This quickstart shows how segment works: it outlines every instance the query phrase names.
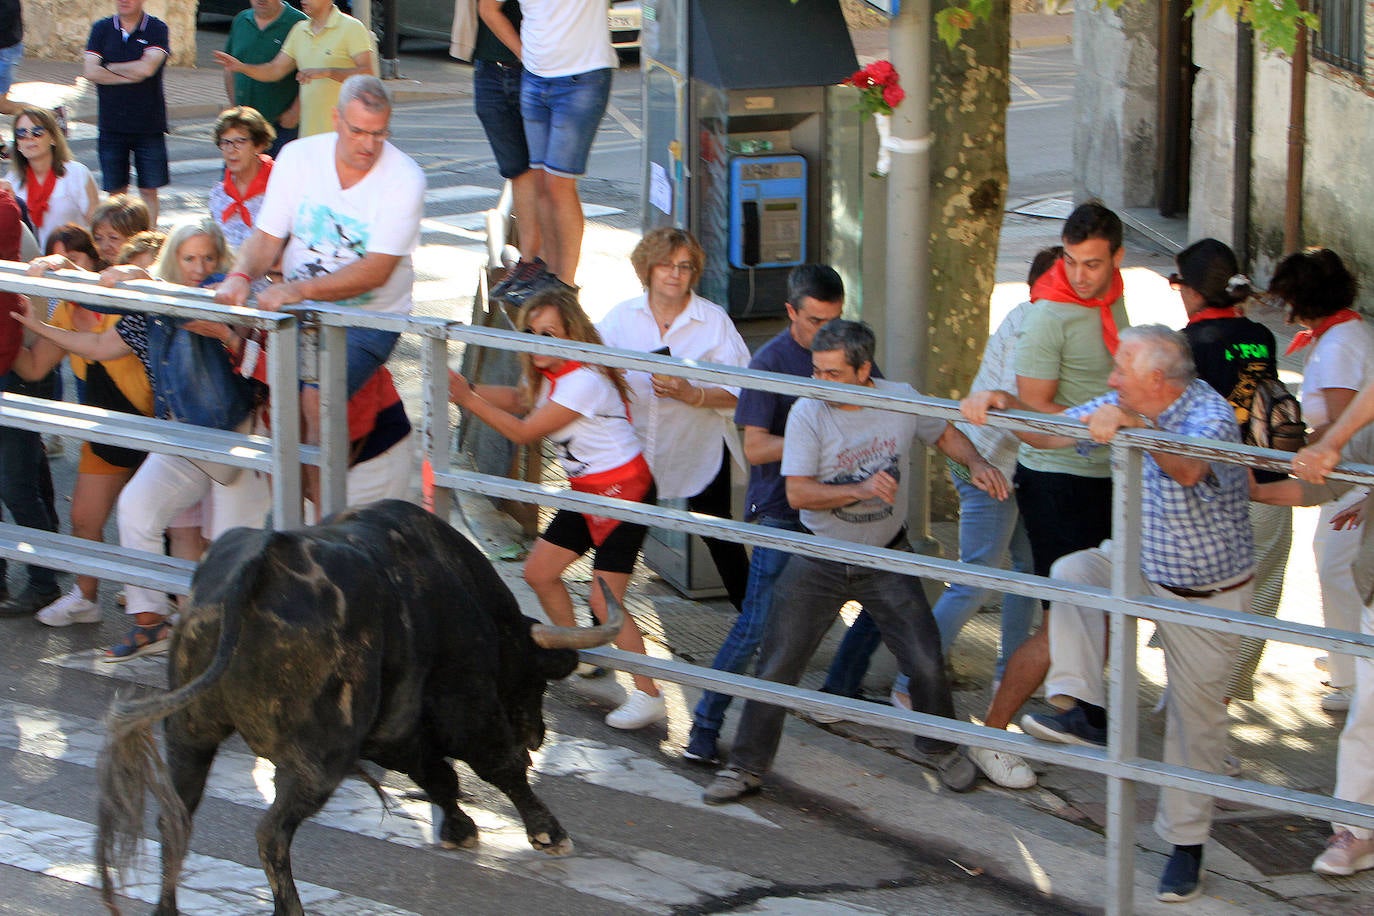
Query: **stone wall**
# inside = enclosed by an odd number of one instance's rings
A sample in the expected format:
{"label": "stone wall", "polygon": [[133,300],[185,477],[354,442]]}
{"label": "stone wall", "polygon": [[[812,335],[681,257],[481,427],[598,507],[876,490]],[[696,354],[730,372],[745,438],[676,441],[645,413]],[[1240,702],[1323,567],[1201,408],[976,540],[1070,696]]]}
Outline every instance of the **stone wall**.
{"label": "stone wall", "polygon": [[[80,60],[91,25],[97,18],[114,15],[114,4],[108,0],[23,0],[25,56],[35,59],[66,60]],[[171,64],[175,66],[194,66],[196,53],[195,44],[196,3],[182,0],[147,0],[146,11],[168,23],[172,49]]]}
{"label": "stone wall", "polygon": [[[1289,56],[1256,46],[1250,185],[1250,236],[1236,240],[1232,186],[1235,167],[1236,67],[1237,36],[1234,22],[1224,14],[1193,19],[1193,62],[1198,68],[1194,82],[1188,238],[1216,237],[1250,253],[1252,278],[1265,284],[1283,253],[1286,192],[1291,68]],[[1374,316],[1374,240],[1370,214],[1374,212],[1374,172],[1364,166],[1374,157],[1374,39],[1374,0],[1368,0],[1366,8],[1366,58],[1363,78],[1314,58],[1309,66],[1302,197],[1302,243],[1335,249],[1363,281],[1359,306]],[[1116,163],[1076,164],[1076,174],[1113,174]],[[1080,107],[1080,128],[1089,115]],[[1080,11],[1079,20],[1091,18]]]}
{"label": "stone wall", "polygon": [[1114,209],[1152,205],[1155,199],[1158,59],[1158,9],[1154,3],[1125,3],[1118,9],[1087,4],[1075,14],[1073,42],[1076,68],[1075,94],[1076,108],[1073,150],[1075,196],[1079,199],[1095,196]]}

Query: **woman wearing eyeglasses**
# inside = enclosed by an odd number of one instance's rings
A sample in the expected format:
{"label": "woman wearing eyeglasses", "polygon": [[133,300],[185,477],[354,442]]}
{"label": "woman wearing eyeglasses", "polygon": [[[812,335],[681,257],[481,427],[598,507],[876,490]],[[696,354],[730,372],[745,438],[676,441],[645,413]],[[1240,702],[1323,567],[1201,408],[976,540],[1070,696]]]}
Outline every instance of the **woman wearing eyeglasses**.
{"label": "woman wearing eyeglasses", "polygon": [[275,139],[275,130],[255,108],[238,106],[222,111],[214,125],[213,137],[226,165],[223,178],[211,188],[209,199],[210,213],[223,232],[229,246],[235,250],[250,235],[263,201],[274,160],[265,153]]}
{"label": "woman wearing eyeglasses", "polygon": [[[739,389],[639,371],[628,371],[625,376],[632,391],[632,418],[659,489],[660,498],[685,499],[690,510],[727,519],[731,517],[731,455],[742,471],[747,471],[733,418]],[[668,352],[673,357],[740,367],[749,364],[749,350],[725,310],[693,292],[704,268],[705,254],[694,236],[682,229],[662,228],[647,233],[631,254],[631,260],[645,293],[615,306],[597,326],[606,345],[644,352]],[[750,560],[740,543],[707,538],[706,544],[732,604],[739,610],[746,590]]]}
{"label": "woman wearing eyeglasses", "polygon": [[[472,385],[458,373],[450,372],[450,400],[516,444],[531,444],[548,438],[574,490],[639,502],[654,503],[655,485],[628,416],[629,391],[620,369],[587,366],[578,361],[555,356],[522,353],[523,377],[519,387]],[[642,525],[560,509],[536,541],[526,562],[524,575],[553,624],[574,625],[572,598],[562,580],[563,571],[586,552],[593,549],[593,573],[622,602],[647,529]],[[571,291],[549,290],[534,293],[520,312],[516,325],[530,334],[586,343],[603,342]],[[607,715],[606,724],[619,729],[639,729],[665,717],[665,703],[653,679],[634,674],[634,689],[625,703]],[[644,654],[644,642],[629,614],[615,643],[622,650]],[[587,601],[598,620],[605,620],[605,603],[600,587],[593,582]]]}
{"label": "woman wearing eyeglasses", "polygon": [[9,180],[19,198],[25,201],[40,249],[45,249],[47,237],[53,229],[72,222],[87,227],[98,200],[96,183],[89,169],[74,158],[52,112],[43,108],[23,107],[13,120],[13,142]]}

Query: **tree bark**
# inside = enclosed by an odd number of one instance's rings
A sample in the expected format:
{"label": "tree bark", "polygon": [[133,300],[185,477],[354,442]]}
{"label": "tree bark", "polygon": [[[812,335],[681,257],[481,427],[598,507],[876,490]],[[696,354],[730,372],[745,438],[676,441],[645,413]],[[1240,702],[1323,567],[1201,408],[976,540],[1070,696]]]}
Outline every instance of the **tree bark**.
{"label": "tree bark", "polygon": [[[926,383],[931,396],[958,398],[965,394],[979,364],[988,335],[989,304],[996,278],[997,257],[1008,178],[1006,155],[1006,115],[1010,93],[1010,14],[1006,3],[994,3],[991,18],[966,31],[952,50],[932,32],[931,41],[931,212],[929,309],[930,327]],[[932,518],[952,518],[958,502],[945,474],[932,473]],[[959,4],[950,0],[933,0],[932,11]]]}

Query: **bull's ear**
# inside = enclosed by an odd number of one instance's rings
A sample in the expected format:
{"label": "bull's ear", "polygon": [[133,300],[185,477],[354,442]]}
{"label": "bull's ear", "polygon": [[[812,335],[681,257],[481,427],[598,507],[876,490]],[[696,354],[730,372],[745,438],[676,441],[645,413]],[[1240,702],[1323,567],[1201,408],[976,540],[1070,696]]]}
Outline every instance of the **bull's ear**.
{"label": "bull's ear", "polygon": [[578,654],[575,650],[565,649],[550,649],[536,648],[536,663],[540,676],[546,680],[561,680],[570,676],[577,667],[579,659]]}

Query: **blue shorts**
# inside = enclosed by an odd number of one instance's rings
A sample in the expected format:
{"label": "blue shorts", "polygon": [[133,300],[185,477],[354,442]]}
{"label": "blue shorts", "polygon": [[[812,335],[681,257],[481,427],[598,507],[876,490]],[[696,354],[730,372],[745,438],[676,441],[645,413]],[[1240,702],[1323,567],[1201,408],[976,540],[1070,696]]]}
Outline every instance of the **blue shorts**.
{"label": "blue shorts", "polygon": [[517,63],[507,64],[491,61],[475,61],[473,75],[474,107],[492,149],[500,175],[506,179],[516,178],[529,170],[530,160],[520,106],[523,68]]}
{"label": "blue shorts", "polygon": [[577,177],[585,173],[590,149],[609,99],[612,68],[604,68],[564,77],[544,78],[526,72],[522,86],[521,109],[532,168],[543,168],[547,173],[562,177]]}
{"label": "blue shorts", "polygon": [[130,156],[137,173],[139,189],[156,189],[170,184],[168,158],[164,133],[130,133],[101,130],[98,136],[98,154],[102,172],[102,189],[107,192],[117,191],[128,187],[130,182]]}
{"label": "blue shorts", "polygon": [[14,69],[22,58],[23,54],[23,45],[22,41],[8,47],[0,48],[0,97],[6,96],[12,84]]}

